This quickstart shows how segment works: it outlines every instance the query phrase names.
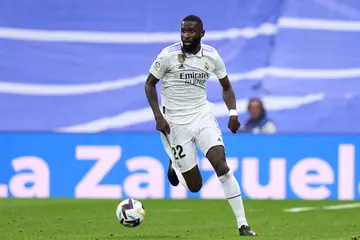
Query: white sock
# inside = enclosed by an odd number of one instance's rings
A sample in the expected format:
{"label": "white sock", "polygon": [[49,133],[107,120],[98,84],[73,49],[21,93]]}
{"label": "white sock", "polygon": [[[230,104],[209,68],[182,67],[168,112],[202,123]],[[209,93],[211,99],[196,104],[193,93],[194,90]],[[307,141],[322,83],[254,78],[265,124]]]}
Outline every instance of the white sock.
{"label": "white sock", "polygon": [[231,207],[236,217],[238,225],[238,229],[239,228],[243,225],[248,225],[247,221],[246,220],[244,208],[239,184],[231,170],[229,172],[224,175],[220,176],[219,177],[220,182],[222,183],[222,187],[225,195],[228,200]]}

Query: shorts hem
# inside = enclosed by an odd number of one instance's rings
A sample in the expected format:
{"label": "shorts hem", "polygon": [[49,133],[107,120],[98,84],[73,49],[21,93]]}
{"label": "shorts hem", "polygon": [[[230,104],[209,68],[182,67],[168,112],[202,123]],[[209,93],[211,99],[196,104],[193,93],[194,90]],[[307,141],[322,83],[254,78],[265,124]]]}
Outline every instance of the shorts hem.
{"label": "shorts hem", "polygon": [[191,167],[183,168],[180,169],[180,168],[176,166],[176,163],[174,163],[175,166],[180,173],[184,173],[189,171],[194,168],[194,167],[198,165],[199,164],[196,164]]}
{"label": "shorts hem", "polygon": [[222,143],[219,143],[215,144],[211,146],[206,150],[204,154],[206,158],[206,156],[207,154],[210,149],[216,146],[223,146],[225,148],[224,144]]}

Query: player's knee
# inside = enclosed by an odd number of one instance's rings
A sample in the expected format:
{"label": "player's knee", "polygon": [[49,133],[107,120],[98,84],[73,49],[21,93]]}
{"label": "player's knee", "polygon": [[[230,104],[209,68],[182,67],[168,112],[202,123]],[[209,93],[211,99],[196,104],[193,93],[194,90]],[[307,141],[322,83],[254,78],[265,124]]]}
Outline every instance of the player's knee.
{"label": "player's knee", "polygon": [[217,146],[212,148],[208,151],[207,157],[210,161],[215,171],[218,176],[221,176],[225,174],[230,170],[227,164],[226,159],[224,148],[221,146]]}
{"label": "player's knee", "polygon": [[199,182],[195,182],[193,183],[194,184],[188,185],[189,190],[194,193],[199,192],[201,190],[202,186],[202,182],[201,181]]}
{"label": "player's knee", "polygon": [[200,191],[202,187],[202,178],[200,174],[200,173],[198,174],[193,174],[189,176],[186,176],[186,183],[189,190],[190,191],[195,193]]}
{"label": "player's knee", "polygon": [[229,168],[226,162],[226,161],[221,159],[221,161],[217,161],[219,162],[215,164],[214,169],[217,175],[217,176],[221,176],[224,175],[229,172],[230,169]]}
{"label": "player's knee", "polygon": [[202,178],[198,165],[197,165],[188,171],[183,173],[182,174],[186,182],[187,188],[192,192],[199,192],[202,187]]}
{"label": "player's knee", "polygon": [[226,162],[226,159],[225,154],[219,154],[216,158],[216,159],[213,164],[213,166],[215,171],[218,176],[221,176],[225,174],[230,170]]}

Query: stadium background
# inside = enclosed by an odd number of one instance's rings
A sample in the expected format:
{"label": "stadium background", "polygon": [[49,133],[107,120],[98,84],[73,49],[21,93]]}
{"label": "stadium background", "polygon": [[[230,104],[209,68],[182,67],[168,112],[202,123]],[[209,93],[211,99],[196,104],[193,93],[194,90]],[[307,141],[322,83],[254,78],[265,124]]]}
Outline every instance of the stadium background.
{"label": "stadium background", "polygon": [[14,1],[1,1],[0,20],[0,197],[42,197],[99,198],[222,198],[223,194],[207,161],[199,154],[200,164],[204,178],[204,187],[200,193],[190,194],[180,188],[171,188],[166,180],[167,158],[155,128],[152,114],[145,97],[143,85],[151,63],[163,47],[179,39],[179,23],[185,15],[196,14],[202,17],[207,34],[203,41],[216,47],[224,59],[237,96],[240,120],[245,121],[247,98],[257,96],[263,99],[270,118],[274,120],[279,132],[273,135],[230,134],[227,128],[227,110],[222,101],[220,85],[213,78],[208,85],[209,100],[215,103],[214,111],[223,131],[230,164],[241,186],[244,198],[261,199],[334,199],[349,200],[360,199],[360,135],[360,82],[360,2],[356,0],[229,0],[220,2],[184,0],[176,4],[165,0],[103,1],[90,0],[32,1]]}

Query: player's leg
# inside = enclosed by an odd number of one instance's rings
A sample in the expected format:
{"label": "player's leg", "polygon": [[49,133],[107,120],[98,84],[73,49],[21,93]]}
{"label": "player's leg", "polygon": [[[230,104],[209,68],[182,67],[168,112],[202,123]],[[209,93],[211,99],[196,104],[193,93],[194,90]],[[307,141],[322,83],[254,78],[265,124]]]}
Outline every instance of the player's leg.
{"label": "player's leg", "polygon": [[[174,159],[173,160],[174,157],[171,146],[170,147],[169,137],[171,136],[166,136],[162,133],[160,133],[160,137],[163,144],[164,148],[167,153],[169,157],[169,163],[167,176],[169,181],[172,186],[178,186],[179,182],[180,182],[179,178],[179,176],[181,180],[181,177],[178,171],[175,171],[175,169],[173,165]],[[180,183],[183,185],[187,188],[185,180],[184,180]]]}
{"label": "player's leg", "polygon": [[162,133],[161,137],[164,147],[169,156],[170,160],[168,172],[168,177],[171,184],[173,185],[176,183],[176,179],[185,187],[192,192],[197,192],[201,189],[202,185],[202,180],[201,176],[200,171],[197,165],[196,149],[196,145],[192,139],[192,133],[185,127],[180,127],[174,126],[171,130],[171,134],[166,137]]}
{"label": "player's leg", "polygon": [[226,162],[225,151],[224,146],[220,145],[211,147],[206,153],[206,156],[212,165],[222,185],[223,190],[236,217],[240,234],[244,236],[254,236],[257,234],[252,231],[248,224],[246,219],[244,207],[239,184],[231,170],[229,168]]}
{"label": "player's leg", "polygon": [[174,158],[174,166],[173,168],[177,175],[180,181],[184,185],[183,180],[184,178],[187,188],[192,192],[197,192],[201,190],[202,184],[202,179],[199,168],[197,164],[196,149],[196,144],[192,141],[188,141],[182,144],[176,144],[172,147]]}
{"label": "player's leg", "polygon": [[216,119],[211,115],[204,118],[201,124],[200,130],[197,136],[196,140],[199,148],[201,152],[205,155],[212,165],[217,175],[220,182],[221,182],[224,193],[236,217],[240,235],[247,236],[254,236],[257,234],[252,231],[247,222],[244,208],[239,184],[234,175],[228,166],[226,161],[226,157],[224,145],[222,141],[222,135],[217,123]]}
{"label": "player's leg", "polygon": [[169,181],[172,186],[178,186],[179,182],[179,178],[178,178],[176,173],[173,167],[172,166],[172,161],[170,157],[169,159],[169,163],[167,175]]}
{"label": "player's leg", "polygon": [[190,191],[195,193],[200,191],[202,187],[202,179],[200,171],[198,165],[195,165],[194,167],[187,171],[182,173],[182,177],[183,176]]}

